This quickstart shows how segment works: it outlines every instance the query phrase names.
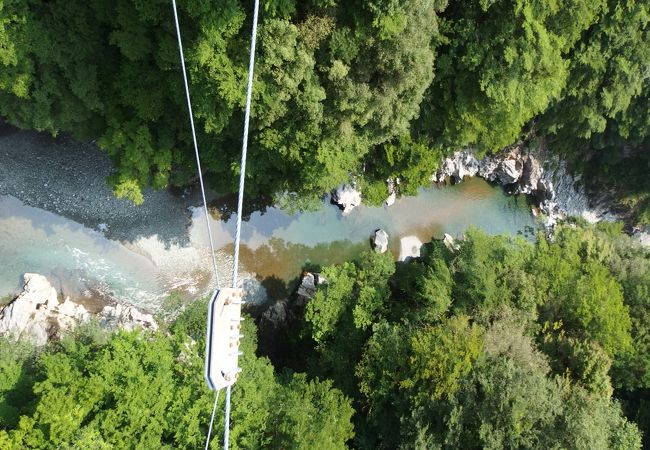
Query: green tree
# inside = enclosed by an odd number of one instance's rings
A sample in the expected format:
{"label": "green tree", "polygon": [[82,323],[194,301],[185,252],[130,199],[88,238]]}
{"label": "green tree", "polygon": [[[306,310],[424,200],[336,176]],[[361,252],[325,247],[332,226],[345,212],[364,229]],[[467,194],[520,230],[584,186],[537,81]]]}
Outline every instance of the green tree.
{"label": "green tree", "polygon": [[570,1],[540,2],[532,0],[502,1],[477,1],[452,1],[444,14],[445,19],[441,28],[446,40],[436,64],[437,79],[429,93],[423,127],[431,127],[447,146],[455,147],[469,145],[476,146],[483,151],[496,150],[515,142],[525,124],[546,109],[553,100],[559,98],[568,76],[568,61],[565,56],[579,37],[596,19],[605,2]]}

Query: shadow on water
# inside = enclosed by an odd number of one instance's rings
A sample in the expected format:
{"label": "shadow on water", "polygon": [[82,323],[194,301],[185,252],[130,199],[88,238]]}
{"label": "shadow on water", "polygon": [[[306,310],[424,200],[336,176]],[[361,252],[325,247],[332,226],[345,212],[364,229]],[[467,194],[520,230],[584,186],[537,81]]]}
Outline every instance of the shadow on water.
{"label": "shadow on water", "polygon": [[[15,277],[26,271],[59,271],[57,278],[66,279],[69,270],[75,278],[84,278],[84,270],[109,283],[117,283],[128,288],[139,283],[145,290],[176,289],[181,285],[192,287],[210,283],[204,279],[209,270],[208,242],[200,196],[197,190],[145,191],[145,204],[137,206],[115,197],[104,181],[113,171],[109,157],[92,143],[81,143],[65,136],[56,138],[0,124],[0,219],[6,221],[0,231],[0,249],[4,260],[21,262],[11,270],[0,271],[0,280],[13,288]],[[397,258],[401,237],[416,235],[423,243],[447,233],[456,236],[472,224],[491,234],[529,234],[536,226],[523,196],[505,196],[501,189],[478,179],[469,179],[459,184],[422,189],[417,196],[400,198],[391,208],[360,206],[344,217],[335,206],[324,204],[319,210],[290,214],[272,206],[270,198],[246,198],[242,229],[241,268],[255,275],[270,299],[286,298],[294,289],[301,271],[306,268],[317,270],[322,266],[351,260],[370,247],[369,239],[375,229],[382,228],[389,234],[389,249]],[[236,219],[236,195],[230,195],[210,201],[210,219],[215,245],[226,259],[232,254]],[[12,210],[12,197],[19,205]],[[136,295],[125,289],[124,296]]]}
{"label": "shadow on water", "polygon": [[125,241],[131,241],[155,235],[166,245],[188,243],[187,228],[190,223],[191,213],[187,208],[200,204],[200,195],[196,189],[175,190],[144,190],[144,204],[136,206],[127,200],[116,198],[106,183],[106,178],[113,173],[113,166],[108,155],[97,147],[93,142],[83,143],[64,135],[55,138],[47,134],[21,130],[5,124],[0,126],[0,195],[12,195],[28,205],[49,211],[94,229],[102,229],[107,238]]}

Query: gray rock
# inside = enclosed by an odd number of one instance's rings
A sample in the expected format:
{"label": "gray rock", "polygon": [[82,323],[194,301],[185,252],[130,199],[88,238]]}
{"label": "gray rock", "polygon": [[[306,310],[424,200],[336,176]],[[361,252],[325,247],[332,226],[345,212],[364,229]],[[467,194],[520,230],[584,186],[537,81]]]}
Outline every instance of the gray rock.
{"label": "gray rock", "polygon": [[[541,165],[534,156],[529,154],[525,159],[520,185],[520,193],[530,194],[537,191],[540,187],[540,183],[542,180],[543,169]],[[542,189],[545,184],[541,184]]]}
{"label": "gray rock", "polygon": [[134,306],[119,304],[105,306],[99,314],[100,322],[104,327],[111,329],[121,328],[130,331],[134,329],[139,328],[150,330],[157,330],[158,326],[152,315],[140,311]]}
{"label": "gray rock", "polygon": [[298,296],[303,297],[307,299],[311,299],[314,295],[316,290],[316,283],[314,274],[306,271],[303,275],[301,283],[298,288],[297,292]]}
{"label": "gray rock", "polygon": [[500,183],[505,185],[512,184],[516,183],[521,177],[523,173],[523,163],[521,159],[515,158],[509,158],[502,161],[496,171],[496,175]]}
{"label": "gray rock", "polygon": [[352,185],[344,184],[331,191],[331,202],[337,205],[343,212],[343,214],[347,214],[354,208],[360,205],[362,201],[360,192],[356,190]]}
{"label": "gray rock", "polygon": [[0,335],[12,336],[18,339],[27,339],[38,345],[45,345],[51,332],[52,325],[49,320],[59,303],[56,290],[51,285],[45,277],[40,274],[24,274],[24,283],[23,292],[7,306],[3,307],[0,313]]}
{"label": "gray rock", "polygon": [[461,181],[466,177],[473,177],[479,172],[480,164],[471,150],[464,150],[462,151],[456,152],[450,157],[444,159],[438,172],[431,177],[432,182],[441,182],[450,177],[452,177],[457,181]]}
{"label": "gray rock", "polygon": [[496,171],[499,166],[499,163],[496,159],[489,156],[485,156],[479,163],[479,168],[478,175],[488,181],[492,182],[496,180]]}
{"label": "gray rock", "polygon": [[396,185],[395,181],[393,179],[389,178],[386,182],[387,182],[387,186],[388,196],[384,203],[386,206],[390,206],[394,204],[397,198]]}
{"label": "gray rock", "polygon": [[640,229],[635,231],[633,234],[633,238],[643,246],[643,247],[650,248],[650,227],[645,227],[644,229]]}
{"label": "gray rock", "polygon": [[388,248],[388,242],[389,236],[385,231],[381,229],[377,229],[374,233],[373,242],[373,246],[375,251],[379,253],[385,253]]}
{"label": "gray rock", "polygon": [[453,176],[459,181],[466,177],[474,177],[478,173],[480,165],[474,154],[468,151],[459,152],[457,159],[457,164],[456,171]]}

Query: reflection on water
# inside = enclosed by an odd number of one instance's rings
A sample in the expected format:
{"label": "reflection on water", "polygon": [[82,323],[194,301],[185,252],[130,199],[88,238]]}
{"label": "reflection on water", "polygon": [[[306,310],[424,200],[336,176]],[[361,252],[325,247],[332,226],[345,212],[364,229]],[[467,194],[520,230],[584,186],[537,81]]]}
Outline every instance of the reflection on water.
{"label": "reflection on water", "polygon": [[[339,262],[350,259],[369,247],[369,239],[376,228],[383,228],[390,236],[390,249],[396,257],[399,252],[399,238],[413,234],[425,243],[434,238],[442,238],[444,232],[456,237],[470,226],[476,226],[491,234],[523,234],[536,226],[524,197],[505,196],[500,188],[492,186],[481,179],[475,178],[453,186],[444,186],[421,190],[418,196],[401,198],[389,208],[360,206],[346,216],[342,216],[338,208],[326,206],[317,211],[290,215],[276,208],[267,208],[264,213],[256,212],[251,214],[249,221],[242,224],[242,239],[241,260],[246,269],[263,277],[275,276],[286,281],[296,277],[306,265],[321,265]],[[234,216],[226,221],[212,220],[214,244],[231,254],[236,224]],[[190,241],[208,243],[202,210],[198,208],[194,210]]]}
{"label": "reflection on water", "polygon": [[[472,225],[491,233],[522,233],[534,227],[535,223],[523,198],[504,195],[501,190],[479,179],[472,179],[456,185],[422,190],[418,196],[400,199],[390,208],[360,206],[344,218],[336,207],[325,205],[318,211],[290,215],[276,208],[268,208],[263,212],[253,212],[242,227],[241,272],[253,272],[271,297],[286,295],[286,282],[297,277],[303,268],[340,262],[351,259],[369,247],[369,239],[375,229],[382,228],[390,235],[390,249],[397,257],[400,237],[414,235],[424,242],[447,233],[456,236]],[[203,294],[210,286],[210,260],[207,248],[208,242],[202,208],[195,208],[189,231],[189,243],[183,246],[167,246],[155,235],[124,243],[106,239],[103,234],[72,221],[42,210],[26,206],[12,196],[0,197],[0,297],[18,289],[19,277],[26,272],[36,272],[48,276],[63,293],[76,296],[97,292],[124,301],[151,309],[158,308],[170,291],[180,292],[190,297]],[[217,247],[222,283],[227,285],[230,278],[236,217],[221,220],[211,217],[214,242]],[[259,289],[259,283],[251,289]]]}

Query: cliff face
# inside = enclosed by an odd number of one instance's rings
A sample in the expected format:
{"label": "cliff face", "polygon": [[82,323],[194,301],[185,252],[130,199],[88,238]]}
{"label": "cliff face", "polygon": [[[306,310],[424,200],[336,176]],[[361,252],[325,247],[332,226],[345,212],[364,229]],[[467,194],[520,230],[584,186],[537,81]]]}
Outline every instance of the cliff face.
{"label": "cliff face", "polygon": [[546,215],[546,226],[553,226],[556,222],[569,216],[580,216],[591,223],[603,220],[617,220],[616,215],[610,212],[604,204],[592,204],[580,182],[580,178],[571,176],[564,162],[558,159],[544,160],[524,146],[517,146],[492,155],[488,155],[479,161],[472,150],[459,151],[444,160],[439,171],[431,177],[433,182],[441,182],[451,179],[458,182],[467,177],[479,176],[488,181],[501,184],[509,193],[530,195],[535,206]]}

